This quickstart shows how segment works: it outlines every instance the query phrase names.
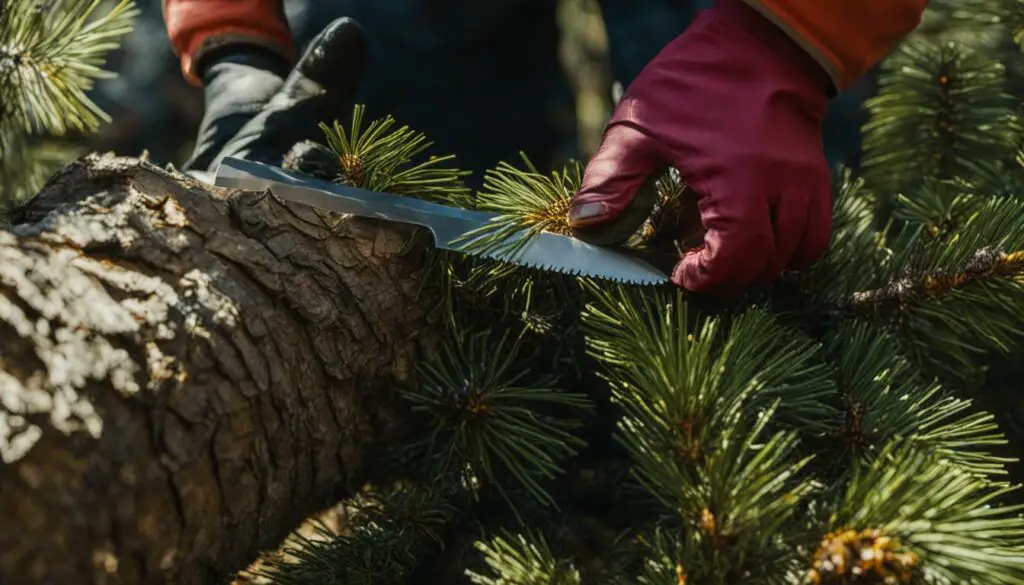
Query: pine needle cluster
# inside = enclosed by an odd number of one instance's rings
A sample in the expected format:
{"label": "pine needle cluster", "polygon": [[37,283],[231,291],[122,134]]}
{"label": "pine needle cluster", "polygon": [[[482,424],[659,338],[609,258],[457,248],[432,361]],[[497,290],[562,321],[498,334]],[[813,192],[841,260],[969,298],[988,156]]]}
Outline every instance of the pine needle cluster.
{"label": "pine needle cluster", "polygon": [[313,523],[311,534],[293,534],[289,542],[279,551],[263,559],[258,568],[245,576],[248,580],[261,580],[282,585],[365,583],[389,584],[407,582],[414,573],[422,555],[442,550],[444,546],[442,533],[457,511],[443,492],[430,485],[414,485],[406,483],[393,486],[387,489],[368,490],[346,503],[343,527],[333,527],[322,521]]}
{"label": "pine needle cluster", "polygon": [[431,432],[409,447],[422,452],[420,459],[428,464],[428,475],[438,480],[456,477],[461,485],[476,486],[483,482],[495,487],[507,497],[501,483],[507,479],[515,482],[542,504],[556,505],[555,500],[539,482],[553,478],[561,472],[560,462],[574,454],[584,443],[571,432],[580,426],[579,416],[593,409],[585,395],[559,389],[557,378],[550,374],[531,375],[531,366],[537,360],[520,345],[510,341],[507,332],[496,340],[490,331],[473,332],[466,327],[436,360],[423,364],[420,389],[405,394],[415,412],[422,413],[429,422]]}
{"label": "pine needle cluster", "polygon": [[468,173],[451,167],[453,155],[431,156],[424,160],[417,159],[434,145],[425,136],[405,126],[399,126],[391,115],[365,124],[365,106],[359,103],[354,109],[352,118],[347,128],[337,120],[331,125],[321,123],[320,128],[324,135],[326,144],[307,141],[297,144],[284,158],[283,167],[328,179],[338,183],[370,190],[403,195],[414,194],[418,197],[464,207],[471,206],[470,192],[461,180]]}
{"label": "pine needle cluster", "polygon": [[60,139],[76,134],[93,132],[110,118],[87,96],[96,81],[114,75],[102,69],[106,56],[132,28],[133,20],[138,13],[133,0],[118,0],[112,3],[101,0],[1,0],[0,5],[0,206],[7,206],[34,193],[50,173],[66,161],[72,149]]}

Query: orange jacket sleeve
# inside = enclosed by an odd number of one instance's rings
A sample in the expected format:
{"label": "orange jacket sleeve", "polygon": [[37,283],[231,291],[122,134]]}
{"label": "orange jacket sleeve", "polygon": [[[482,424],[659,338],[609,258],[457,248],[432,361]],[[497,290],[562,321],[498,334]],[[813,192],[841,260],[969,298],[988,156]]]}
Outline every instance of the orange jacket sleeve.
{"label": "orange jacket sleeve", "polygon": [[[839,90],[849,86],[885,56],[897,42],[918,25],[929,0],[742,0],[783,29],[824,67]],[[164,17],[172,47],[181,60],[182,70],[188,80],[198,86],[197,66],[203,54],[213,48],[229,43],[246,42],[260,45],[275,51],[290,59],[294,57],[294,46],[280,0],[162,0]]]}
{"label": "orange jacket sleeve", "polygon": [[211,49],[228,44],[239,43],[255,44],[271,50],[290,60],[294,59],[294,46],[283,8],[283,0],[162,0],[162,9],[169,38],[175,54],[180,58],[182,71],[186,79],[194,85],[200,85],[198,66],[203,55]]}
{"label": "orange jacket sleeve", "polygon": [[826,70],[839,90],[847,88],[878,62],[905,36],[918,26],[929,0],[742,0],[781,28],[816,59]]}

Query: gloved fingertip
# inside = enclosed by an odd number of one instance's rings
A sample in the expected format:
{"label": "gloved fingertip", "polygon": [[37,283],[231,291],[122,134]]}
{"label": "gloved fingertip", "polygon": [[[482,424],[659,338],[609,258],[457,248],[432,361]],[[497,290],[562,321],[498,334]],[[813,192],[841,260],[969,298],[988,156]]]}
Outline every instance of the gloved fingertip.
{"label": "gloved fingertip", "polygon": [[637,188],[636,183],[645,181],[626,175],[595,183],[596,187],[591,190],[581,189],[570,202],[567,220],[574,236],[579,239],[598,246],[622,245],[643,225],[656,204],[656,193],[652,195],[651,189]]}
{"label": "gloved fingertip", "polygon": [[658,176],[654,172],[659,165],[651,153],[650,139],[641,131],[627,124],[613,124],[607,129],[597,152],[588,163],[580,187],[569,203],[568,222],[576,237],[597,245],[616,245],[627,241],[649,216],[657,201],[656,180]]}
{"label": "gloved fingertip", "polygon": [[568,217],[570,226],[575,227],[581,227],[608,220],[610,215],[614,215],[609,207],[604,202],[583,202],[570,206]]}
{"label": "gloved fingertip", "polygon": [[690,291],[699,292],[706,288],[705,284],[707,279],[699,277],[701,270],[702,256],[706,255],[706,247],[702,245],[686,251],[679,260],[673,270],[671,277],[671,281],[678,286]]}

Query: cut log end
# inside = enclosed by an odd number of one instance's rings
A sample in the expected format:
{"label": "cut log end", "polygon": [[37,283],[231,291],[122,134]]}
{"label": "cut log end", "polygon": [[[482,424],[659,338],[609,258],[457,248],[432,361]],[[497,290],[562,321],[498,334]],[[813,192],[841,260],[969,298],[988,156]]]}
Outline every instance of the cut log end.
{"label": "cut log end", "polygon": [[219,189],[136,159],[89,155],[62,170],[0,230],[0,519],[0,582],[73,584],[196,583],[220,581],[281,541],[303,519],[357,486],[371,469],[373,454],[399,437],[404,415],[394,399],[395,389],[415,384],[415,363],[439,341],[430,313],[416,296],[425,254],[412,228],[340,216],[286,203],[267,193]]}

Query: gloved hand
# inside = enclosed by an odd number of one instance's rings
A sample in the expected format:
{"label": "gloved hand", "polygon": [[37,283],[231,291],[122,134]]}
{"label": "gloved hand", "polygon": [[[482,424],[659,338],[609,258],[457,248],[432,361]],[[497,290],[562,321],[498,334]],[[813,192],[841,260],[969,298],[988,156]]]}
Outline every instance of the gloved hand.
{"label": "gloved hand", "polygon": [[748,285],[776,279],[784,270],[805,268],[822,255],[830,239],[832,215],[831,174],[823,152],[821,126],[833,85],[826,71],[789,36],[740,0],[718,0],[714,8],[701,12],[688,29],[659,53],[626,90],[606,129],[600,148],[586,168],[581,188],[571,201],[569,221],[578,236],[593,241],[595,235],[622,228],[621,221],[648,175],[668,165],[678,170],[684,183],[694,189],[705,233],[703,245],[687,251],[673,270],[672,281],[688,290],[736,293]]}
{"label": "gloved hand", "polygon": [[204,171],[213,171],[224,156],[231,156],[278,165],[287,151],[298,142],[307,139],[322,139],[318,125],[348,115],[352,111],[354,94],[364,70],[366,55],[366,39],[364,30],[351,18],[339,18],[326,27],[312,42],[293,69],[282,57],[255,44],[228,45],[209,52],[204,56],[201,74],[205,99],[205,112],[193,154],[184,166],[185,170],[200,175]]}

